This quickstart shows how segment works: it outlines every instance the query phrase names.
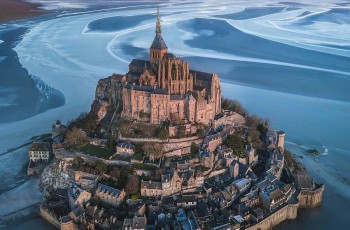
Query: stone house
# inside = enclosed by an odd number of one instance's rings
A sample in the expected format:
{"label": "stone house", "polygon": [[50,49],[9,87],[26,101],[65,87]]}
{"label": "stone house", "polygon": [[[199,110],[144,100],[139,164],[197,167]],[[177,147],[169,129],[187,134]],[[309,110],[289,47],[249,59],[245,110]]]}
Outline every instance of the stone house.
{"label": "stone house", "polygon": [[202,166],[203,166],[207,168],[212,169],[214,164],[214,158],[215,158],[213,153],[210,152],[205,150],[201,150],[199,153],[199,158]]}
{"label": "stone house", "polygon": [[266,210],[271,211],[275,210],[282,205],[286,199],[285,195],[283,193],[280,188],[276,187],[273,187],[269,189],[261,192],[259,193],[260,197],[263,206]]}
{"label": "stone house", "polygon": [[140,189],[142,198],[143,197],[156,197],[160,198],[161,197],[163,193],[162,184],[161,182],[157,182],[149,180],[150,181],[143,181],[142,179],[141,183],[141,187]]}
{"label": "stone house", "polygon": [[85,210],[82,206],[78,206],[78,207],[70,212],[68,216],[72,219],[74,223],[82,223],[85,218]]}
{"label": "stone house", "polygon": [[28,153],[29,153],[29,157],[30,161],[35,162],[48,162],[50,158],[52,151],[51,143],[47,142],[34,142],[31,146]]}
{"label": "stone house", "polygon": [[117,207],[122,203],[125,198],[126,193],[125,192],[124,190],[119,190],[103,184],[99,184],[97,189],[95,195],[101,199],[101,201],[112,205]]}
{"label": "stone house", "polygon": [[236,186],[240,193],[244,193],[248,191],[250,189],[251,183],[251,179],[242,178],[237,180],[236,180],[232,183]]}
{"label": "stone house", "polygon": [[257,190],[255,190],[245,195],[245,196],[240,199],[240,203],[244,203],[247,207],[258,207],[260,204],[260,200],[259,195]]}
{"label": "stone house", "polygon": [[147,225],[147,221],[146,217],[135,217],[131,219],[124,219],[124,221],[123,225],[122,230],[145,230]]}
{"label": "stone house", "polygon": [[118,142],[116,148],[116,154],[125,154],[131,156],[133,155],[135,150],[135,146],[129,142]]}
{"label": "stone house", "polygon": [[84,190],[75,184],[74,184],[68,189],[67,194],[68,192],[68,199],[71,209],[73,210],[79,206],[82,206],[91,199],[91,193],[88,192]]}
{"label": "stone house", "polygon": [[177,207],[188,208],[195,207],[197,204],[197,198],[193,195],[184,195],[186,196],[182,196],[176,201]]}
{"label": "stone house", "polygon": [[195,171],[190,173],[191,175],[187,181],[187,185],[186,188],[199,188],[203,186],[204,182],[204,178],[201,172],[197,170],[198,171]]}
{"label": "stone house", "polygon": [[185,163],[177,163],[176,166],[176,171],[180,173],[187,172],[191,169],[191,164],[187,162],[183,162]]}
{"label": "stone house", "polygon": [[162,183],[162,188],[163,194],[164,196],[168,196],[181,191],[182,187],[183,180],[176,171],[172,174],[174,175],[169,174],[165,174],[161,176],[162,180],[161,185]]}
{"label": "stone house", "polygon": [[227,197],[224,196],[224,194],[227,195],[225,193],[223,194],[221,191],[217,191],[219,192],[212,193],[210,196],[211,201],[215,203],[219,208],[224,208],[228,207],[231,203],[231,198]]}

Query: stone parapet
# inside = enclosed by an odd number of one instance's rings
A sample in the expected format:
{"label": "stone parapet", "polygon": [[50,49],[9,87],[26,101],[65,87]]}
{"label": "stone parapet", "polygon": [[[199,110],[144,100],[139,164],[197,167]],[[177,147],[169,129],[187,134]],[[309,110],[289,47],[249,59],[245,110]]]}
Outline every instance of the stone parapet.
{"label": "stone parapet", "polygon": [[265,218],[260,222],[254,225],[247,228],[245,229],[250,230],[267,230],[271,229],[275,226],[286,220],[292,220],[297,218],[297,210],[299,206],[299,204],[287,204],[286,206],[280,209],[269,216]]}

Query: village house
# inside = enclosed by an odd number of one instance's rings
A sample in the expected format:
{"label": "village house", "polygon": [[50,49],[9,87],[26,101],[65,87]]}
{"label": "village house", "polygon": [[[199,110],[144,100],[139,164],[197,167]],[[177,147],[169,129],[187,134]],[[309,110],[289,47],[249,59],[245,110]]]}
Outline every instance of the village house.
{"label": "village house", "polygon": [[147,221],[146,217],[135,217],[131,219],[124,219],[124,221],[123,225],[122,230],[145,230],[147,225]]}
{"label": "village house", "polygon": [[257,190],[254,190],[248,193],[240,199],[240,203],[244,203],[247,207],[258,207],[260,205],[260,201],[259,194]]}
{"label": "village house", "polygon": [[116,146],[116,154],[125,154],[131,156],[133,155],[135,150],[135,146],[129,142],[118,142]]}
{"label": "village house", "polygon": [[214,154],[205,150],[201,150],[199,153],[199,158],[201,162],[201,165],[209,169],[212,169],[214,164]]}
{"label": "village house", "polygon": [[31,146],[29,150],[29,155],[30,161],[35,162],[48,162],[50,158],[50,156],[52,152],[51,143],[47,142],[34,142]]}
{"label": "village house", "polygon": [[141,187],[140,189],[142,198],[143,197],[156,197],[161,198],[163,192],[162,188],[162,184],[161,182],[157,182],[149,180],[150,181],[143,181],[142,179],[141,183]]}
{"label": "village house", "polygon": [[104,202],[112,205],[117,207],[122,203],[124,199],[126,194],[124,190],[119,190],[103,184],[99,184],[95,194],[98,197]]}
{"label": "village house", "polygon": [[269,211],[272,211],[276,209],[284,203],[285,199],[285,197],[283,193],[280,189],[281,188],[275,187],[273,186],[268,189],[264,190],[265,191],[260,192],[260,197],[264,208]]}
{"label": "village house", "polygon": [[73,210],[79,206],[82,206],[91,199],[91,193],[88,192],[84,190],[75,184],[72,185],[72,186],[68,188],[68,198],[69,204],[72,210]]}
{"label": "village house", "polygon": [[243,164],[237,161],[233,160],[228,168],[230,175],[233,179],[236,179],[246,177],[251,177],[251,179],[257,178],[256,177],[249,166],[245,164]]}
{"label": "village house", "polygon": [[251,179],[242,178],[237,180],[236,180],[232,183],[236,186],[240,193],[244,193],[248,191],[250,189],[251,183],[252,182]]}
{"label": "village house", "polygon": [[168,196],[181,191],[182,187],[183,180],[176,171],[175,171],[172,176],[170,173],[162,175],[161,177],[162,181],[161,183],[162,185],[163,196]]}
{"label": "village house", "polygon": [[184,209],[193,207],[197,205],[197,200],[196,196],[192,195],[183,195],[185,196],[181,196],[176,202],[177,206],[179,207],[186,208]]}

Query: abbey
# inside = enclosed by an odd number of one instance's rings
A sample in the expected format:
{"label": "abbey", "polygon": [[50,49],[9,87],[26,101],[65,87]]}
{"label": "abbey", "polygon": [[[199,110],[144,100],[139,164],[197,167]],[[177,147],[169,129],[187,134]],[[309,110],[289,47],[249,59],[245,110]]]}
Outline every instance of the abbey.
{"label": "abbey", "polygon": [[122,116],[127,119],[141,120],[155,124],[159,124],[165,121],[181,123],[191,123],[196,122],[208,125],[212,123],[216,114],[221,113],[221,93],[219,75],[192,70],[187,62],[168,52],[168,48],[162,36],[160,15],[158,8],[156,27],[156,35],[150,48],[149,61],[133,59],[129,66],[129,72],[121,77],[124,84],[122,93],[123,103],[123,107]]}

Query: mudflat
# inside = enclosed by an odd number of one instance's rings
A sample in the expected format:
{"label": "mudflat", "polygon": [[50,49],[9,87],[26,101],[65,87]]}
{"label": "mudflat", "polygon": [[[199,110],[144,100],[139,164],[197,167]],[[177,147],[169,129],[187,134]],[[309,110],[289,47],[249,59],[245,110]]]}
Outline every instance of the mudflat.
{"label": "mudflat", "polygon": [[17,19],[21,19],[38,15],[43,14],[43,11],[38,8],[41,5],[25,2],[21,0],[0,0],[0,22],[2,22]]}

